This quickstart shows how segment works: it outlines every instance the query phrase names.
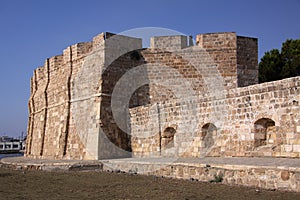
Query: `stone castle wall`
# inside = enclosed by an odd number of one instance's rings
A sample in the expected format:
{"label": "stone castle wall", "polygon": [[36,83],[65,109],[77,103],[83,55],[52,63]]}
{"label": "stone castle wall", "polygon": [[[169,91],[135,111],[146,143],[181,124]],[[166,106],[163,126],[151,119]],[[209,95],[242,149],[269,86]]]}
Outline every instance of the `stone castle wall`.
{"label": "stone castle wall", "polygon": [[[299,122],[300,78],[296,77],[274,82],[259,84],[241,88],[237,88],[229,90],[224,98],[217,99],[211,98],[199,98],[199,102],[192,99],[187,99],[183,101],[171,100],[166,102],[133,108],[131,110],[132,146],[135,156],[175,156],[190,157],[213,156],[263,156],[286,157],[300,157],[300,126]],[[164,133],[169,127],[175,130],[173,141],[166,145],[161,141],[164,139]],[[266,121],[273,122],[270,126],[266,125]]]}
{"label": "stone castle wall", "polygon": [[102,143],[101,147],[105,146],[107,137],[104,133],[100,131],[101,119],[100,114],[101,100],[106,94],[102,92],[101,88],[102,80],[102,73],[111,62],[128,51],[141,48],[141,40],[122,36],[115,36],[114,39],[108,40],[114,34],[106,33],[102,33],[95,37],[92,42],[75,44],[65,49],[62,55],[56,56],[46,60],[45,65],[35,70],[31,82],[31,95],[29,101],[29,113],[28,130],[26,148],[26,156],[35,158],[76,159],[99,159],[99,150],[104,157],[109,151],[117,155],[122,153],[105,148],[106,152],[97,147]]}
{"label": "stone castle wall", "polygon": [[[257,39],[237,36],[233,33],[202,34],[196,37],[196,45],[193,45],[190,37],[174,36],[152,37],[150,48],[142,49],[141,39],[107,33],[103,33],[93,38],[92,42],[74,44],[64,50],[63,54],[46,60],[45,65],[35,70],[31,82],[31,94],[29,102],[29,117],[26,156],[39,158],[94,159],[131,156],[131,152],[136,156],[203,156],[207,155],[220,156],[239,156],[260,155],[289,156],[298,157],[297,151],[297,134],[290,128],[287,134],[290,140],[274,139],[275,132],[287,127],[286,120],[291,119],[297,121],[296,111],[284,112],[281,104],[294,98],[297,103],[297,97],[285,92],[283,97],[275,96],[281,94],[278,88],[281,84],[298,84],[298,79],[289,79],[273,83],[272,87],[267,84],[249,86],[257,83]],[[265,120],[258,121],[255,126],[267,126],[270,137],[267,144],[264,133],[253,134],[256,112],[265,115],[260,118],[272,119],[275,123],[275,129],[272,125],[272,121]],[[269,114],[278,110],[288,115],[279,115],[280,120]],[[250,95],[262,95],[257,88],[268,89],[264,97],[255,97]],[[251,98],[251,106],[246,107],[245,98]],[[262,108],[262,105],[274,105],[274,107]],[[271,145],[272,141],[277,144],[276,148]],[[291,124],[295,130],[296,122]],[[294,86],[288,86],[288,92]],[[236,88],[239,86],[248,86],[244,88]],[[264,151],[270,147],[272,151]],[[260,152],[270,152],[265,154]]]}
{"label": "stone castle wall", "polygon": [[[84,155],[84,148],[79,142],[78,138],[68,134],[71,127],[71,114],[70,110],[72,86],[74,81],[74,77],[79,69],[82,56],[91,50],[91,43],[80,43],[72,46],[64,50],[64,54],[47,59],[44,66],[39,68],[34,71],[34,75],[31,80],[31,94],[29,102],[29,117],[26,152],[27,156],[41,157],[39,156],[61,158],[65,155],[69,145],[76,146],[78,151],[77,153]],[[72,144],[68,144],[68,142],[72,141]]]}

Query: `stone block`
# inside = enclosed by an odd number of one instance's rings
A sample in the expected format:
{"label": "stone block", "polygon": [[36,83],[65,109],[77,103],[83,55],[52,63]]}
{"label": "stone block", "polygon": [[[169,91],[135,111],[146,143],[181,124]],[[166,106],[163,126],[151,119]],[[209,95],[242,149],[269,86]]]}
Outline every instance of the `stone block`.
{"label": "stone block", "polygon": [[281,151],[290,152],[292,152],[293,148],[293,145],[281,145]]}
{"label": "stone block", "polygon": [[299,154],[300,150],[300,144],[291,145],[293,146],[293,152],[298,152]]}
{"label": "stone block", "polygon": [[296,129],[297,133],[300,133],[300,126],[296,126]]}
{"label": "stone block", "polygon": [[295,133],[286,133],[287,140],[288,139],[293,139],[295,137],[294,134]]}
{"label": "stone block", "polygon": [[278,182],[277,184],[277,188],[280,189],[288,190],[290,187],[290,186],[289,182]]}
{"label": "stone block", "polygon": [[260,175],[266,174],[265,173],[265,169],[256,168],[255,170],[254,168],[254,173]]}

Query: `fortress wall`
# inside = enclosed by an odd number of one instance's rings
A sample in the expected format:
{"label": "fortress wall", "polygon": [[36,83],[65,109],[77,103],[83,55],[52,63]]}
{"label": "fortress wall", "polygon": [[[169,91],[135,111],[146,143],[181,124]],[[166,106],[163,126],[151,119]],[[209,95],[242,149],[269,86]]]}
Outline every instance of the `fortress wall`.
{"label": "fortress wall", "polygon": [[[175,137],[174,145],[179,148],[167,148],[158,154],[170,155],[175,153],[182,156],[190,156],[184,152],[191,145],[185,138],[197,137],[197,145],[201,145],[200,136],[194,134],[195,130],[201,130],[201,127],[190,127],[190,120],[202,119],[206,123],[210,121],[208,117],[214,107],[211,101],[218,89],[228,89],[236,87],[237,75],[236,71],[237,65],[236,37],[234,33],[208,34],[201,36],[197,46],[188,46],[186,37],[180,36],[156,37],[156,42],[153,47],[161,47],[162,49],[155,48],[141,49],[142,45],[141,39],[133,38],[106,33],[102,33],[93,38],[93,42],[79,43],[71,46],[64,50],[63,55],[53,57],[46,60],[44,67],[35,70],[31,83],[31,94],[29,102],[28,138],[26,155],[31,157],[81,159],[95,159],[128,156],[128,152],[132,146],[136,154],[142,155],[146,152],[153,151],[152,155],[158,155],[157,151],[169,140],[167,136],[162,140],[156,133],[169,135],[163,131],[168,127],[184,131],[185,137]],[[129,107],[156,103],[161,101],[156,108],[156,117],[149,117],[160,121],[164,120],[165,124],[154,124],[154,140],[146,141],[141,151],[139,149],[141,144],[135,137],[131,137],[124,133],[130,131],[128,113],[121,113],[121,122],[125,127],[125,132],[116,123],[111,110],[111,96],[116,84],[122,76],[132,69],[145,64],[146,72],[140,77],[135,76],[125,81],[124,89],[132,87],[132,83],[140,79],[148,81],[146,85],[138,89],[131,95]],[[198,156],[200,149],[203,153],[203,147],[193,146],[192,156]],[[133,133],[142,131],[133,126]],[[179,126],[172,121],[180,121]],[[181,98],[183,102],[173,101]],[[221,100],[225,93],[218,96]],[[169,51],[163,49],[165,44]],[[205,116],[201,116],[194,113],[201,113]],[[199,105],[195,102],[203,102]],[[136,116],[138,120],[140,112]],[[143,133],[148,133],[148,129]],[[144,151],[144,147],[149,150]]]}
{"label": "fortress wall", "polygon": [[68,114],[68,121],[66,121],[66,130],[65,135],[64,133],[65,138],[61,138],[64,144],[63,145],[64,149],[63,150],[63,154],[64,158],[82,159],[86,157],[86,147],[80,138],[80,134],[77,128],[76,129],[73,113],[73,107],[75,103],[74,100],[76,98],[74,92],[74,88],[76,84],[76,79],[79,73],[78,73],[81,69],[85,58],[90,54],[92,50],[93,44],[92,42],[80,43],[70,46],[63,51],[64,61],[64,65],[71,70],[67,76],[66,83],[68,87],[67,94],[68,94],[69,102],[67,105],[68,112],[65,114]]}
{"label": "fortress wall", "polygon": [[[129,107],[137,106],[155,102],[165,101],[169,99],[181,97],[187,93],[186,89],[192,89],[188,86],[184,86],[185,82],[189,82],[191,84],[195,91],[199,93],[204,90],[203,86],[204,84],[200,74],[195,67],[188,64],[189,61],[184,59],[180,54],[174,53],[159,49],[142,49],[129,52],[114,60],[102,74],[101,90],[103,94],[101,98],[101,128],[112,143],[124,149],[128,149],[128,142],[126,143],[128,136],[124,131],[126,130],[120,130],[119,126],[127,128],[128,124],[126,124],[129,117],[121,113],[114,116],[113,117],[111,107],[111,96],[114,89],[115,91],[117,82],[131,70],[135,70],[133,77],[126,79],[124,83],[121,84],[121,92],[128,91],[124,94],[119,94],[120,102],[126,103],[128,99],[123,99],[121,98],[131,97]],[[144,86],[143,87],[135,86],[139,81],[145,81]],[[130,93],[130,88],[137,89],[135,92]],[[115,117],[123,119],[116,123]],[[206,56],[205,51],[201,50],[200,53],[205,53],[200,56]],[[188,81],[183,81],[179,78],[187,79]],[[135,67],[142,67],[137,70]],[[105,152],[106,147],[101,153]],[[205,64],[209,64],[208,60]],[[120,107],[124,107],[123,103]],[[169,88],[171,85],[173,88]],[[108,49],[107,47],[105,53]]]}
{"label": "fortress wall", "polygon": [[[115,118],[121,118],[121,126],[126,127],[128,117],[122,113],[113,116],[111,112],[111,98],[110,96],[116,87],[116,83],[132,69],[136,70],[131,78],[126,79],[124,83],[121,84],[121,92],[126,91],[125,94],[119,94],[120,102],[127,103],[126,97],[131,95],[129,107],[148,104],[150,103],[161,102],[176,98],[181,98],[188,94],[190,90],[199,94],[205,90],[202,76],[194,66],[189,65],[189,61],[184,59],[179,53],[172,53],[164,50],[156,49],[144,49],[133,51],[121,56],[110,65],[102,75],[102,92],[108,95],[106,96],[102,96],[101,107],[101,128],[106,134],[112,143],[120,147],[129,137],[119,129],[120,123],[116,124]],[[130,94],[130,89],[128,88],[138,89],[132,94]],[[144,87],[134,86],[140,84],[137,82],[143,82]],[[201,56],[206,56],[205,51],[200,50]],[[190,85],[184,85],[188,83],[192,85],[193,89],[190,88]],[[212,63],[206,61],[204,65]],[[137,66],[141,66],[141,68],[136,69]],[[131,146],[135,143],[131,141]],[[124,107],[123,103],[120,107]],[[153,148],[158,148],[154,146]]]}
{"label": "fortress wall", "polygon": [[[228,144],[226,151],[239,155],[266,156],[289,157],[299,157],[299,140],[300,136],[299,128],[300,110],[299,105],[300,95],[300,77],[295,77],[282,80],[250,86],[243,88],[239,88],[229,91],[228,98],[228,104],[235,105],[235,109],[231,109],[228,119],[229,125],[226,130],[230,130],[230,127],[236,127],[237,131],[234,133],[235,141],[237,147],[230,149]],[[254,148],[252,142],[256,140],[257,135],[254,123],[263,118],[271,119],[275,124],[275,126],[267,128],[265,138],[265,144]],[[248,145],[248,148],[244,147]]]}
{"label": "fortress wall", "polygon": [[[299,151],[300,137],[300,117],[299,113],[300,109],[298,105],[300,98],[300,77],[296,77],[278,81],[229,90],[225,99],[203,98],[196,102],[189,100],[179,102],[175,100],[171,100],[160,104],[150,106],[140,107],[130,109],[131,117],[132,143],[133,152],[135,156],[150,156],[154,154],[152,150],[156,148],[156,154],[171,156],[197,157],[204,156],[263,156],[286,157],[300,157]],[[266,132],[263,145],[255,146],[256,135],[255,124],[257,121],[264,118],[273,120],[275,125],[268,128]],[[164,130],[169,127],[175,127],[174,146],[160,152],[160,144],[159,139]],[[211,136],[203,136],[203,129],[209,122],[217,127],[216,131],[211,131]],[[158,138],[154,142],[151,137]],[[160,109],[154,109],[156,105]]]}
{"label": "fortress wall", "polygon": [[[100,123],[101,133],[99,154],[100,155],[105,158],[112,157],[122,157],[122,154],[127,154],[124,152],[122,153],[121,149],[127,150],[128,152],[131,151],[130,144],[130,139],[128,134],[129,130],[127,121],[128,117],[125,110],[120,109],[118,113],[113,113],[115,114],[113,117],[112,102],[112,96],[117,83],[122,76],[131,69],[143,63],[143,61],[141,60],[132,61],[130,53],[126,53],[118,58],[111,63],[102,74],[101,88],[102,96],[101,94],[100,111],[100,115],[101,125]],[[131,95],[126,92],[127,87],[124,84],[131,84],[132,78],[129,82],[127,79],[125,83],[120,85],[122,93],[124,90],[126,94],[116,93],[114,99],[116,103],[121,102],[125,104],[129,101]],[[134,94],[132,99],[131,97],[131,103],[137,102],[136,94],[135,96]],[[121,109],[126,105],[122,105]],[[113,58],[110,56],[109,60]],[[127,97],[127,100],[123,100]]]}
{"label": "fortress wall", "polygon": [[[131,51],[135,52],[135,50],[142,48],[142,40],[139,38],[135,38],[119,35],[110,34],[106,33],[106,38],[103,51],[104,53],[104,67],[100,74],[99,72],[100,79],[94,82],[98,83],[99,92],[101,93],[99,97],[99,121],[98,125],[100,129],[98,136],[98,147],[96,147],[98,154],[97,159],[123,157],[127,157],[131,156],[130,139],[126,132],[130,131],[128,127],[128,116],[124,112],[115,116],[112,115],[111,96],[116,83],[120,77],[130,69],[141,64],[142,60],[135,58],[136,55],[132,55]],[[120,118],[118,126],[114,118]]]}
{"label": "fortress wall", "polygon": [[153,105],[141,106],[130,109],[131,123],[131,143],[133,155],[134,157],[159,156],[160,154],[160,140],[161,130],[159,120],[160,122],[159,107],[158,103]]}
{"label": "fortress wall", "polygon": [[[68,138],[68,147],[66,156],[67,158],[88,159],[97,159],[98,153],[99,117],[99,111],[100,107],[99,98],[99,84],[101,79],[101,75],[100,73],[104,65],[104,40],[102,40],[102,45],[98,43],[92,43],[92,50],[83,57],[82,58],[72,62],[73,72],[70,81],[71,88],[70,93],[71,97],[70,114],[70,122]],[[100,37],[103,33],[99,35]]]}
{"label": "fortress wall", "polygon": [[[31,84],[31,96],[29,102],[29,115],[28,138],[26,155],[32,157],[62,159],[60,158],[85,159],[98,159],[99,155],[110,155],[118,154],[118,150],[113,151],[113,148],[106,146],[110,143],[104,134],[117,134],[117,132],[101,132],[100,126],[108,117],[100,113],[101,107],[105,106],[105,99],[108,95],[105,90],[102,90],[102,72],[117,58],[127,52],[142,47],[141,39],[131,38],[124,36],[116,36],[110,33],[102,33],[93,38],[93,42],[79,43],[71,46],[65,49],[62,55],[52,57],[46,60],[45,65],[35,71]],[[122,137],[117,137],[119,141],[119,146],[123,148],[124,142]],[[122,63],[117,67],[122,71]]]}
{"label": "fortress wall", "polygon": [[65,144],[60,144],[62,139],[64,138],[63,135],[66,131],[64,129],[65,124],[67,120],[68,115],[67,105],[68,100],[67,89],[67,77],[70,72],[68,68],[66,69],[63,65],[63,55],[59,56],[56,56],[49,59],[49,78],[46,91],[46,121],[43,139],[42,151],[42,156],[46,157],[51,155],[54,156],[62,156],[63,152],[60,152],[60,146]]}
{"label": "fortress wall", "polygon": [[181,91],[187,88],[192,87],[193,91],[199,93],[205,90],[204,85],[205,85],[201,73],[197,70],[196,66],[191,65],[188,60],[183,57],[180,53],[174,52],[170,52],[162,50],[157,49],[153,50],[143,50],[141,53],[145,61],[147,68],[146,68],[149,81],[151,85],[149,89],[150,102],[161,102],[170,99],[174,98],[178,98],[187,91]]}
{"label": "fortress wall", "polygon": [[[34,79],[35,79],[33,87],[35,88],[35,93],[31,96],[30,101],[32,105],[32,111],[34,111],[34,115],[30,113],[32,121],[30,130],[28,143],[31,148],[26,151],[37,156],[41,155],[42,144],[44,132],[45,121],[45,117],[46,111],[45,112],[46,102],[45,91],[46,91],[48,80],[48,71],[49,73],[48,64],[49,64],[48,60],[46,60],[45,65],[45,67],[41,67],[35,70],[35,74]],[[35,132],[34,134],[32,133]]]}
{"label": "fortress wall", "polygon": [[[219,70],[222,66],[218,67],[208,52],[204,49],[197,46],[193,46],[181,50],[171,52],[160,49],[146,49],[139,52],[145,63],[144,64],[149,81],[151,85],[149,88],[150,103],[161,102],[186,96],[187,95],[197,94],[203,96],[210,96],[211,90],[222,89],[227,89],[229,86],[223,80],[228,77],[223,75]],[[225,72],[224,68],[221,72]]]}
{"label": "fortress wall", "polygon": [[[179,51],[171,52],[160,49],[144,49],[131,52],[120,57],[113,62],[102,75],[102,92],[109,95],[102,97],[101,109],[101,115],[102,123],[101,127],[109,138],[117,146],[121,146],[128,136],[123,134],[116,123],[111,111],[110,96],[112,92],[120,78],[126,75],[126,74],[137,66],[141,66],[140,71],[136,71],[133,77],[129,78],[123,83],[121,92],[129,88],[137,88],[133,85],[140,81],[144,81],[148,82],[148,86],[139,88],[139,90],[132,94],[130,103],[129,107],[142,105],[159,102],[164,102],[172,99],[185,98],[191,96],[211,96],[209,87],[214,87],[214,91],[222,82],[216,84],[215,80],[203,80],[214,76],[218,71],[208,53],[202,48],[196,46]],[[127,116],[120,117],[120,113],[117,117],[122,119],[123,127],[126,127]],[[151,149],[157,149],[155,142],[148,147]],[[132,138],[131,147],[134,151],[134,138]],[[123,97],[131,95],[128,91]],[[126,99],[120,99],[120,101],[127,102]],[[222,80],[221,75],[217,73],[218,77]],[[185,120],[182,120],[182,124],[186,125]],[[139,58],[136,60],[135,56]],[[209,81],[209,84],[205,83]]]}
{"label": "fortress wall", "polygon": [[[154,37],[152,47],[159,47],[163,50],[157,49],[150,51],[143,51],[142,54],[145,60],[150,64],[156,64],[173,68],[174,72],[170,69],[166,71],[161,67],[158,69],[152,66],[147,67],[147,72],[150,80],[160,80],[158,85],[151,85],[149,89],[150,101],[153,106],[157,102],[162,102],[162,104],[157,104],[160,114],[150,110],[151,106],[143,108],[142,113],[137,110],[133,111],[131,131],[132,135],[132,149],[135,156],[147,156],[175,154],[182,156],[200,156],[200,150],[206,154],[208,150],[202,147],[204,143],[201,140],[201,127],[206,123],[212,121],[217,122],[227,117],[223,115],[225,92],[222,95],[222,90],[236,87],[232,80],[237,80],[237,60],[245,56],[251,56],[257,46],[256,39],[249,38],[249,41],[255,44],[245,49],[239,47],[239,45],[245,45],[248,38],[237,38],[236,33],[218,33],[216,34],[205,34],[197,36],[197,42],[198,46],[189,47],[183,46],[187,43],[185,40],[181,46],[179,38],[175,36],[163,37]],[[172,148],[161,151],[162,142],[159,135],[162,135],[165,128],[175,124],[184,136],[175,138],[173,143],[177,144],[177,149]],[[255,59],[257,62],[257,56],[251,59],[245,58],[241,62],[243,67],[256,68]],[[174,82],[167,89],[163,87],[164,81],[173,79],[179,81],[179,83]],[[143,121],[146,117],[145,108],[147,113],[154,112],[147,121],[146,127],[142,126]],[[178,102],[178,98],[185,99],[193,94],[197,96],[183,102]],[[201,120],[202,126],[190,125],[192,119],[193,124],[197,120]],[[196,146],[186,152],[192,140],[194,140]],[[220,103],[212,97],[217,94],[217,99],[221,99],[221,107],[215,106]],[[142,141],[135,133],[139,135],[142,133],[150,137],[143,137]],[[170,52],[164,52],[165,45]],[[240,55],[237,55],[237,48],[239,48]],[[176,115],[169,115],[169,110]],[[202,103],[198,105],[195,100]],[[238,41],[244,39],[244,43]],[[157,121],[159,117],[160,125]],[[172,124],[173,120],[177,123]],[[189,137],[194,139],[185,139]],[[178,105],[182,105],[181,109]],[[190,109],[194,106],[194,110]]]}
{"label": "fortress wall", "polygon": [[[61,158],[65,156],[68,146],[67,142],[70,123],[70,115],[71,85],[71,79],[72,73],[76,74],[80,65],[73,64],[81,60],[86,53],[90,51],[91,47],[91,43],[80,43],[69,47],[65,50],[63,55],[55,56],[50,58],[45,61],[45,65],[35,70],[31,83],[31,95],[29,101],[29,113],[28,140],[26,148],[26,156],[32,157],[49,158]],[[74,144],[80,142],[79,139],[76,143],[73,139]],[[73,72],[72,70],[73,66],[75,66]],[[72,138],[72,133],[70,137]]]}
{"label": "fortress wall", "polygon": [[[189,62],[191,60],[198,65],[208,61],[217,67],[218,73],[220,73],[223,79],[225,89],[237,88],[239,80],[240,86],[244,86],[258,83],[258,81],[255,77],[257,72],[258,67],[257,48],[257,39],[237,36],[235,32],[227,32],[225,33],[218,33],[200,34],[196,36],[196,47],[191,45],[191,41],[188,45],[186,36],[160,36],[151,38],[151,49],[159,49],[171,52],[175,55],[180,55]],[[202,50],[206,53],[200,53],[196,54]],[[206,73],[204,69],[201,73]],[[238,72],[242,73],[238,76]]]}

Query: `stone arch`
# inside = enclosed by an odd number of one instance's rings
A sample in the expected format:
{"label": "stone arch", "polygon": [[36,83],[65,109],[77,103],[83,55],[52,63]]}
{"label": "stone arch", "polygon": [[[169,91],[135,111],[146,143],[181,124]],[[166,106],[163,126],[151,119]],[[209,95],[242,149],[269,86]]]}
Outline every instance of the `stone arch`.
{"label": "stone arch", "polygon": [[254,124],[254,147],[256,147],[263,146],[267,144],[267,139],[268,131],[273,130],[275,126],[275,121],[269,118],[259,118]]}
{"label": "stone arch", "polygon": [[254,123],[259,120],[263,118],[268,118],[274,121],[276,125],[276,126],[280,126],[280,120],[277,112],[273,111],[269,111],[269,113],[267,113],[265,112],[256,114],[254,118],[253,119],[252,123]]}
{"label": "stone arch", "polygon": [[167,148],[174,147],[174,137],[176,133],[176,129],[173,127],[168,127],[166,128],[165,128],[161,135],[161,148],[163,149]]}
{"label": "stone arch", "polygon": [[216,134],[217,136],[217,127],[212,123],[206,123],[206,124],[202,126],[201,131],[201,140],[203,141],[203,145],[202,146],[206,149],[210,148],[214,145]]}

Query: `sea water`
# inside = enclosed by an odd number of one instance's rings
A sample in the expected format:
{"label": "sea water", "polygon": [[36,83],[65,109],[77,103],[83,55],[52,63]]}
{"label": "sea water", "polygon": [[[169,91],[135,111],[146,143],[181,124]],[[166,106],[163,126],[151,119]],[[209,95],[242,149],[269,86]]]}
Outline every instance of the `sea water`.
{"label": "sea water", "polygon": [[7,157],[15,157],[22,156],[25,154],[21,153],[18,153],[14,154],[0,154],[0,159]]}

